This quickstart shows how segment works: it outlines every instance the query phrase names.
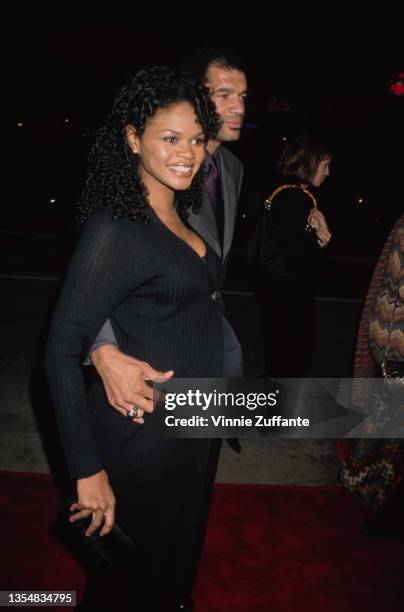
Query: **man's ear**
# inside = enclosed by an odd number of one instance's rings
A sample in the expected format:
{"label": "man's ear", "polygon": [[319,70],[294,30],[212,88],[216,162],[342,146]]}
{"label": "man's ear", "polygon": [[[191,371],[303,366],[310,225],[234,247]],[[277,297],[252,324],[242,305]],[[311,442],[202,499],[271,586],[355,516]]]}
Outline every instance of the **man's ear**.
{"label": "man's ear", "polygon": [[134,153],[137,154],[139,153],[139,146],[140,146],[138,134],[137,134],[136,130],[133,125],[130,124],[126,126],[125,131],[126,139],[129,146]]}

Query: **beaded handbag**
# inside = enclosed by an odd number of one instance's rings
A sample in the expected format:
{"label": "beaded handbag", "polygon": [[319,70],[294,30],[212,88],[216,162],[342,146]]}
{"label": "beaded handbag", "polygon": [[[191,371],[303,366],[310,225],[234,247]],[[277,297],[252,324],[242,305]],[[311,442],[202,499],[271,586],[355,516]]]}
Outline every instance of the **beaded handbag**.
{"label": "beaded handbag", "polygon": [[[247,241],[245,252],[245,261],[251,268],[261,271],[270,271],[274,259],[278,256],[280,251],[279,240],[279,230],[270,213],[273,200],[278,194],[287,189],[297,189],[303,192],[310,198],[314,211],[318,210],[317,200],[309,190],[297,184],[284,184],[275,189],[269,197],[264,201],[264,208],[253,229]],[[315,230],[310,223],[310,219],[313,213],[311,211],[308,217],[306,225],[304,229],[307,233]]]}

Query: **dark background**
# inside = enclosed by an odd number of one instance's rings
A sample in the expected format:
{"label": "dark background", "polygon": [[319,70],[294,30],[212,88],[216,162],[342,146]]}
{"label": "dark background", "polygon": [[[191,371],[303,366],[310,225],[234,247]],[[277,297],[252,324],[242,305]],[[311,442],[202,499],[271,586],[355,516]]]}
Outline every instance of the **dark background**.
{"label": "dark background", "polygon": [[[6,122],[11,134],[5,190],[0,241],[5,270],[14,272],[57,273],[63,268],[72,244],[75,200],[82,184],[91,132],[108,110],[116,90],[139,67],[179,61],[193,46],[212,40],[232,46],[247,59],[249,74],[249,95],[245,128],[240,141],[231,147],[245,164],[246,176],[235,240],[235,253],[241,251],[252,221],[270,187],[281,144],[304,128],[315,129],[333,144],[335,154],[331,175],[318,194],[321,208],[325,211],[333,233],[333,241],[328,254],[331,261],[369,262],[368,272],[364,272],[363,288],[388,231],[404,208],[402,199],[404,98],[392,95],[389,88],[393,74],[404,71],[404,56],[399,29],[399,16],[386,6],[383,14],[354,14],[352,10],[323,6],[309,15],[304,9],[276,13],[269,8],[265,17],[240,7],[213,25],[213,17],[206,18],[207,6],[190,5],[183,11],[174,6],[162,26],[134,13],[119,21],[43,19],[37,14],[9,24],[6,30],[7,98],[11,103]],[[356,264],[349,263],[345,272],[329,266],[328,277],[352,272]],[[233,270],[230,275],[235,285],[243,285],[243,274]],[[351,274],[352,284],[358,280],[355,272]],[[198,14],[204,14],[206,23],[202,24]],[[235,17],[242,18],[243,25],[236,24]]]}

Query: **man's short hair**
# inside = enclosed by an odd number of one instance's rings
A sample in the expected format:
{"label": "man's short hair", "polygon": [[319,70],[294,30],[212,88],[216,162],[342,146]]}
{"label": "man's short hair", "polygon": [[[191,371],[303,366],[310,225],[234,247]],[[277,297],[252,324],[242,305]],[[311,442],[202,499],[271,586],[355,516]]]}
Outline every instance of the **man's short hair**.
{"label": "man's short hair", "polygon": [[237,70],[246,74],[247,68],[245,60],[234,50],[218,44],[208,43],[193,50],[186,59],[181,62],[179,67],[183,70],[187,70],[204,82],[207,80],[207,72],[211,65],[216,65],[221,68],[232,70]]}

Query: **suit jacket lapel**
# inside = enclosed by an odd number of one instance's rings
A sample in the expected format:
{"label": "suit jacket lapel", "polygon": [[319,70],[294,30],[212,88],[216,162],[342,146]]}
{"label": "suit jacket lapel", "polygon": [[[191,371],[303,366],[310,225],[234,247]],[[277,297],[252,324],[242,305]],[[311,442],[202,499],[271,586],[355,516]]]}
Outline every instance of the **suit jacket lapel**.
{"label": "suit jacket lapel", "polygon": [[190,226],[197,231],[200,235],[215,252],[222,259],[222,251],[220,241],[218,236],[216,220],[214,214],[209,198],[205,190],[203,190],[202,204],[199,213],[197,214],[190,212],[187,219]]}
{"label": "suit jacket lapel", "polygon": [[220,148],[215,155],[215,159],[220,177],[224,211],[224,225],[223,248],[219,239],[216,221],[213,209],[205,189],[203,193],[203,200],[199,214],[189,213],[188,218],[188,222],[192,228],[196,230],[223,261],[226,257],[231,247],[234,229],[236,213],[235,207],[237,201],[236,186],[233,181],[225,161],[224,151]]}

